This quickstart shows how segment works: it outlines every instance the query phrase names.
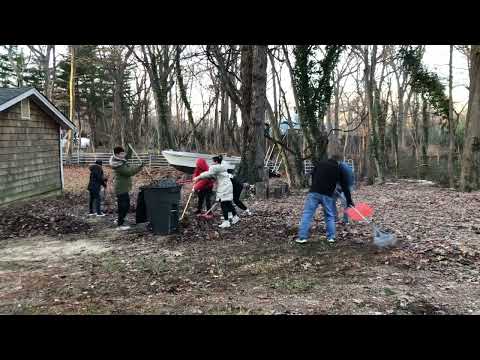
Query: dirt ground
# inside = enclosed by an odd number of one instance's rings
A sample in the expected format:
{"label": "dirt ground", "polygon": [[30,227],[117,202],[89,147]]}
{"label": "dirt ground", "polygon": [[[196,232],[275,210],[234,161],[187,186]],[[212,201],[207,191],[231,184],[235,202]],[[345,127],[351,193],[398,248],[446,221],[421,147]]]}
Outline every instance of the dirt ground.
{"label": "dirt ground", "polygon": [[[363,186],[352,194],[355,202],[369,202],[375,209],[375,219],[384,229],[394,231],[400,243],[394,249],[380,250],[371,245],[372,231],[368,224],[337,225],[337,244],[328,244],[325,239],[323,216],[319,210],[312,231],[312,241],[302,246],[293,242],[305,195],[304,191],[293,193],[287,197],[260,202],[250,199],[245,200],[254,212],[253,216],[241,216],[241,222],[229,229],[218,229],[219,211],[213,221],[199,220],[189,213],[189,223],[177,234],[169,236],[155,236],[139,225],[127,232],[118,232],[114,226],[114,206],[106,218],[87,217],[87,187],[88,169],[65,168],[66,193],[63,197],[45,199],[0,208],[0,313],[7,314],[475,314],[480,313],[479,261],[480,251],[480,193],[465,194],[424,183],[404,181],[390,182],[380,186]],[[137,178],[135,186],[149,181],[144,176]],[[184,200],[190,187],[184,186]],[[129,220],[134,222],[134,213],[130,213]],[[169,176],[179,176],[174,171]]]}

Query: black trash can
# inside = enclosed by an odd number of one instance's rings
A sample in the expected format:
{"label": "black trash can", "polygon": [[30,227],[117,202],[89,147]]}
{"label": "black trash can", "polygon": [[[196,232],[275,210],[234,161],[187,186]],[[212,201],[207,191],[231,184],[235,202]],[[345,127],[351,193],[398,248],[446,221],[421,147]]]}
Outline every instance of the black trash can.
{"label": "black trash can", "polygon": [[178,185],[173,179],[163,179],[151,185],[143,187],[146,207],[147,217],[150,222],[154,234],[159,235],[167,235],[177,231],[179,220],[179,206],[181,195],[181,185]]}

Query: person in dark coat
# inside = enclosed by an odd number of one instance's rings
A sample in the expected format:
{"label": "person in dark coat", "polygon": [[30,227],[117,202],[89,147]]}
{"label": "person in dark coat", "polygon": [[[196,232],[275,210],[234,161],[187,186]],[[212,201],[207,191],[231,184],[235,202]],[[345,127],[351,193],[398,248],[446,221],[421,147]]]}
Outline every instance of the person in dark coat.
{"label": "person in dark coat", "polygon": [[244,211],[246,215],[252,215],[251,211],[247,208],[247,207],[240,199],[241,194],[243,190],[244,185],[240,182],[236,176],[234,176],[234,170],[230,169],[226,171],[229,173],[233,187],[233,201],[240,209]]}
{"label": "person in dark coat", "polygon": [[105,216],[101,210],[101,203],[100,192],[102,186],[106,188],[107,184],[107,179],[104,175],[102,164],[102,160],[97,160],[94,164],[89,167],[90,171],[90,177],[87,189],[88,189],[90,194],[89,205],[89,215],[91,216],[95,215],[94,208],[95,204],[96,216]]}
{"label": "person in dark coat", "polygon": [[354,206],[345,172],[343,172],[339,164],[340,158],[339,154],[333,154],[328,160],[322,161],[315,165],[312,175],[312,184],[309,192],[306,198],[303,214],[299,226],[299,234],[296,243],[306,243],[309,237],[310,226],[318,206],[322,204],[326,226],[327,241],[331,243],[335,242],[336,228],[336,201],[335,192],[337,183],[340,184],[341,189],[345,196],[346,200],[346,206],[350,208]]}

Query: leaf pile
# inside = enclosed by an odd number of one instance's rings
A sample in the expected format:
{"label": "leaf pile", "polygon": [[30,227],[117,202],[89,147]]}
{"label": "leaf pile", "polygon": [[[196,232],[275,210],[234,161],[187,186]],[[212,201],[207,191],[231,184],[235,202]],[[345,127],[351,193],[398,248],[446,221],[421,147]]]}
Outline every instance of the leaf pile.
{"label": "leaf pile", "polygon": [[20,237],[27,237],[41,235],[52,235],[78,233],[91,231],[92,226],[75,214],[73,210],[74,204],[79,204],[80,196],[73,196],[69,194],[59,198],[52,198],[42,199],[25,203],[16,204],[0,209],[0,239]]}

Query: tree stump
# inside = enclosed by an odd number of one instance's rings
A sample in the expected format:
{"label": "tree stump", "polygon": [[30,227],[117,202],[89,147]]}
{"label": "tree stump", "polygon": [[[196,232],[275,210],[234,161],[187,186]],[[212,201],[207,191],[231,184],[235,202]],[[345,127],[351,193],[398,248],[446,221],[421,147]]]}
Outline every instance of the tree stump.
{"label": "tree stump", "polygon": [[265,182],[257,182],[255,185],[255,197],[258,199],[262,199],[264,200],[268,198],[268,187]]}
{"label": "tree stump", "polygon": [[274,198],[281,198],[283,194],[283,187],[281,186],[277,186],[272,189],[272,194]]}

